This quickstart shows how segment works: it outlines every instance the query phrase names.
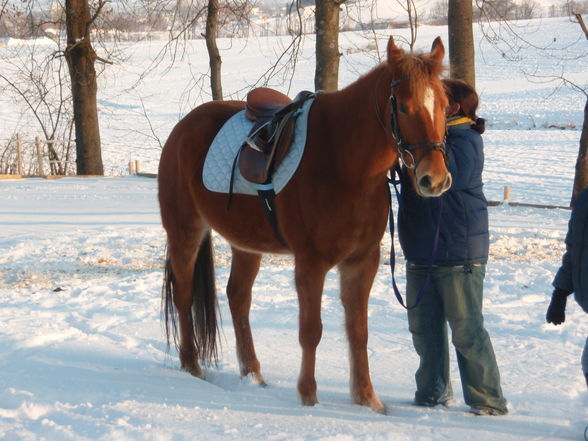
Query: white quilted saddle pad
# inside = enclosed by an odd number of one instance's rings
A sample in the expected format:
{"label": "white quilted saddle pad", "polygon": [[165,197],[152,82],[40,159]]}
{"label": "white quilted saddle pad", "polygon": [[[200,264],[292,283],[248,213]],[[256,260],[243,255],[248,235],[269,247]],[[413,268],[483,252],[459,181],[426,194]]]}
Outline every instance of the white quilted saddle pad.
{"label": "white quilted saddle pad", "polygon": [[[254,124],[245,117],[244,109],[231,117],[223,126],[214,139],[205,159],[203,171],[203,181],[206,188],[214,192],[225,193],[229,192],[232,169],[236,156]],[[293,142],[289,151],[273,175],[274,190],[277,195],[284,188],[296,171],[302,157],[306,143],[308,115],[314,99],[310,98],[304,103],[296,122]],[[243,178],[236,165],[234,180],[233,193],[240,194],[257,195],[257,191],[253,184]]]}

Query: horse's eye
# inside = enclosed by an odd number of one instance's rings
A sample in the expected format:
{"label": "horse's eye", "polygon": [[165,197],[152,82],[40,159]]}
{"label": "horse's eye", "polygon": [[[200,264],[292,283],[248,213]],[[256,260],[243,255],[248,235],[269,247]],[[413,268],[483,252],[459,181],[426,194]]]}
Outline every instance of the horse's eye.
{"label": "horse's eye", "polygon": [[400,103],[398,108],[401,113],[405,114],[409,113],[408,112],[407,108],[405,104]]}

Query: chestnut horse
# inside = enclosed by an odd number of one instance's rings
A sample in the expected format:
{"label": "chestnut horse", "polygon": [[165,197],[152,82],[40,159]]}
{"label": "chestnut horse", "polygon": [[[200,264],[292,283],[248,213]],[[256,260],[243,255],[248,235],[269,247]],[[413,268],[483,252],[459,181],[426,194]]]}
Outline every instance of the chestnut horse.
{"label": "chestnut horse", "polygon": [[[158,176],[161,215],[168,241],[168,252],[163,291],[163,301],[168,343],[172,333],[177,346],[182,367],[194,376],[204,377],[198,359],[207,363],[216,359],[217,315],[210,230],[214,229],[230,243],[232,250],[232,266],[226,291],[233,322],[241,376],[249,375],[261,385],[265,384],[255,350],[249,321],[252,287],[260,266],[262,253],[292,253],[295,261],[295,282],[299,304],[299,342],[302,348],[302,360],[297,389],[303,405],[317,404],[315,373],[316,349],[322,335],[321,300],[325,275],[337,265],[340,276],[340,297],[344,307],[345,325],[349,346],[351,395],[353,402],[383,413],[385,408],[373,389],[369,373],[367,350],[368,330],[367,310],[369,293],[379,265],[381,240],[386,228],[389,210],[388,172],[401,157],[404,165],[412,168],[413,184],[422,196],[438,196],[451,186],[451,176],[446,168],[444,146],[446,97],[439,78],[445,51],[440,38],[435,39],[430,54],[405,54],[390,37],[387,48],[387,60],[346,88],[332,93],[318,93],[310,110],[306,147],[298,168],[290,181],[276,197],[275,206],[280,230],[289,247],[277,238],[256,196],[235,194],[227,210],[227,194],[209,191],[203,184],[203,166],[207,152],[216,134],[230,117],[244,108],[244,102],[230,101],[208,102],[194,109],[175,126],[163,149]],[[179,337],[175,320],[179,318]]]}

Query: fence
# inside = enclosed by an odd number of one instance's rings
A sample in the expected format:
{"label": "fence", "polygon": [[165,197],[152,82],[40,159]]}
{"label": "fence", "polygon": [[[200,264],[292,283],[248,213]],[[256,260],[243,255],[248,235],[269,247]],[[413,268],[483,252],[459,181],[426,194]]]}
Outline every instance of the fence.
{"label": "fence", "polygon": [[[504,195],[502,201],[488,201],[488,206],[496,206],[505,205],[515,207],[531,207],[535,208],[556,209],[565,209],[569,210],[572,208],[569,206],[564,206],[550,205],[538,204],[524,203],[514,202],[510,201],[511,190],[510,186],[504,186]],[[144,177],[156,178],[158,175],[151,173],[141,173],[139,170],[139,161],[135,161],[135,164],[131,161],[129,164],[129,174],[135,174]]]}
{"label": "fence", "polygon": [[504,192],[503,201],[488,201],[488,206],[493,206],[506,205],[516,207],[531,207],[535,208],[556,209],[566,209],[570,210],[572,208],[569,206],[561,206],[551,205],[535,204],[527,203],[511,202],[510,197],[511,191],[510,186],[504,186]]}
{"label": "fence", "polygon": [[69,143],[64,143],[60,153],[63,159],[58,159],[59,154],[57,152],[54,140],[46,140],[43,142],[39,136],[35,137],[34,140],[27,140],[17,133],[14,137],[10,138],[4,146],[0,147],[0,174],[12,176],[32,176],[67,175],[69,170],[75,170],[74,164],[69,159]]}
{"label": "fence", "polygon": [[[23,148],[20,135],[16,134],[16,157],[12,158],[4,152],[0,152],[0,178],[5,177],[13,178],[18,177],[33,176],[50,177],[51,175],[55,176],[55,173],[44,174],[44,158],[42,144],[40,137],[35,137],[35,146],[36,162],[36,166],[29,164],[29,171],[25,173],[25,159],[23,159]],[[502,201],[488,201],[488,206],[493,206],[506,205],[514,207],[529,207],[551,209],[571,209],[571,206],[564,206],[537,204],[514,202],[510,201],[511,191],[510,186],[504,186],[504,193]],[[128,174],[151,178],[155,178],[158,176],[153,173],[145,173],[141,172],[139,160],[132,160],[128,162]],[[13,167],[9,167],[13,172],[7,172],[6,164],[8,163],[7,157],[12,160]],[[51,171],[57,168],[51,165],[51,160],[48,160]],[[34,169],[33,173],[29,172]]]}
{"label": "fence", "polygon": [[[25,139],[18,133],[5,142],[0,142],[0,178],[9,179],[24,177],[40,177],[51,178],[67,176],[76,176],[76,166],[75,161],[69,161],[69,142],[64,142],[61,151],[55,151],[56,142],[52,140],[44,141],[38,136],[34,138]],[[142,173],[140,169],[140,162],[137,160],[128,162],[128,174],[154,178],[155,175],[150,173]],[[111,171],[110,176],[121,176],[125,174],[124,166]],[[65,159],[52,159],[60,156]]]}
{"label": "fence", "polygon": [[143,177],[153,178],[157,178],[157,174],[153,173],[145,173],[140,171],[140,163],[139,159],[134,161],[129,161],[128,166],[129,175],[135,175]]}

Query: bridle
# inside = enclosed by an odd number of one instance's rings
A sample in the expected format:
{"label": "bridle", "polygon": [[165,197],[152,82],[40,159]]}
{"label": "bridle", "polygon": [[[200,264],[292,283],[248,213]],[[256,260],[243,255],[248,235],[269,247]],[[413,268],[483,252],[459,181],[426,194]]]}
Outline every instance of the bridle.
{"label": "bridle", "polygon": [[[445,162],[447,162],[446,149],[446,137],[441,141],[430,141],[408,144],[403,138],[400,132],[400,127],[398,121],[398,106],[394,88],[400,84],[408,80],[408,78],[402,78],[391,81],[391,92],[390,96],[391,112],[391,123],[392,135],[398,146],[400,159],[404,167],[416,170],[421,160],[433,151],[440,151],[443,155]],[[426,152],[421,157],[417,162],[412,152],[413,151],[421,148],[427,148]],[[405,159],[405,155],[410,158],[410,163]]]}

